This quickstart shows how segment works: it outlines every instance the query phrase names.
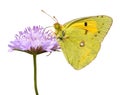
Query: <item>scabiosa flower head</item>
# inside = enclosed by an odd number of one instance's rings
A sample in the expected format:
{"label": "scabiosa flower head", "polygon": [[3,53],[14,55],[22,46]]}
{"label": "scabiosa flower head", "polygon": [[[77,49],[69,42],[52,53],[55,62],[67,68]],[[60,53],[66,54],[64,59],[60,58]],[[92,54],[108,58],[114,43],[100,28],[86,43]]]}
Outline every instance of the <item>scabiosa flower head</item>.
{"label": "scabiosa flower head", "polygon": [[18,35],[17,33],[15,36],[15,40],[10,42],[10,44],[8,45],[10,48],[10,50],[15,50],[22,51],[32,54],[39,54],[45,52],[50,52],[58,50],[60,48],[56,40],[56,38],[53,32],[49,30],[47,30],[41,26],[33,26],[32,28],[30,27],[25,28],[25,30],[24,31],[20,31]]}

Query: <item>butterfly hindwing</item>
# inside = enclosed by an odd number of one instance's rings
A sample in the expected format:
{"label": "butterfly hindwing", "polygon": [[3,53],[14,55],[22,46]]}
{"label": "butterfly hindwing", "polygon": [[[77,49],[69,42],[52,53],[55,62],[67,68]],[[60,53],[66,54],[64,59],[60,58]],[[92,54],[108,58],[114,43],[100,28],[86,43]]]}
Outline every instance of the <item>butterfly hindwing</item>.
{"label": "butterfly hindwing", "polygon": [[[59,41],[59,43],[66,58],[71,65],[76,69],[80,69],[84,67],[92,61],[96,56],[98,52],[100,47],[100,42],[99,44],[96,40],[95,42],[93,38],[92,40],[92,38],[90,35],[87,39],[86,35],[84,35],[85,30],[81,29],[74,29],[68,28],[67,30],[66,28],[66,39],[62,41]],[[70,36],[67,37],[67,35],[68,35]],[[67,32],[68,31],[70,32]]]}

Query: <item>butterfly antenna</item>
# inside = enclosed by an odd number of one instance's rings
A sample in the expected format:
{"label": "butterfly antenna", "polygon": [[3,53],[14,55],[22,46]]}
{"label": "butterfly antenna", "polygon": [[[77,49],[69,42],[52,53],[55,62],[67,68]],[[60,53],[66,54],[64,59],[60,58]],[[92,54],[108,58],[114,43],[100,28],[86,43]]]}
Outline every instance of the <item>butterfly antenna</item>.
{"label": "butterfly antenna", "polygon": [[40,10],[51,18],[56,22],[58,22],[58,21],[55,17],[54,15],[53,17],[48,14],[43,10]]}
{"label": "butterfly antenna", "polygon": [[53,17],[56,22],[58,22],[58,21],[54,15]]}

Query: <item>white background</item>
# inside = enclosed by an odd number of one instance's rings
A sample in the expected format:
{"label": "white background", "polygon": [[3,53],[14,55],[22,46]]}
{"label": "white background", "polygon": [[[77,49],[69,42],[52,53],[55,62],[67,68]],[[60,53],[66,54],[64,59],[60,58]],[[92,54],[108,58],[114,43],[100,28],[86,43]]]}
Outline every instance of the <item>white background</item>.
{"label": "white background", "polygon": [[18,31],[23,30],[25,27],[34,25],[51,26],[54,24],[53,20],[41,12],[41,9],[45,10],[49,14],[56,17],[61,24],[63,24],[66,22],[75,18],[88,16],[99,15],[110,15],[113,19],[113,24],[109,32],[104,40],[100,51],[96,59],[89,65],[83,69],[77,71],[72,68],[67,62],[62,53],[63,52],[54,52],[49,56],[45,56],[49,53],[42,54],[37,56],[38,74],[38,85],[39,95],[120,95],[120,10],[120,5],[119,0],[1,0],[0,3],[0,95],[35,95],[34,91],[33,78],[33,67],[32,56],[28,54],[16,51],[12,52],[8,52],[8,45],[10,41],[14,39],[14,35],[18,33]]}

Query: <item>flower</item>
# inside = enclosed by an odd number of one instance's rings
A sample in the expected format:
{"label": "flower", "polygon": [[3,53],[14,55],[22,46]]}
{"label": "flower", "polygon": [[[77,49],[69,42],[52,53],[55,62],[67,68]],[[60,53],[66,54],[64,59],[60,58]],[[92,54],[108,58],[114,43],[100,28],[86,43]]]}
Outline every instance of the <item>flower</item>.
{"label": "flower", "polygon": [[10,47],[11,52],[12,50],[16,50],[26,52],[32,54],[39,54],[45,52],[50,52],[58,50],[60,48],[56,40],[56,38],[53,32],[49,30],[46,30],[46,28],[44,28],[41,26],[33,26],[32,28],[30,27],[25,28],[25,30],[24,31],[20,31],[18,35],[17,33],[15,36],[15,40],[10,42],[11,43],[7,46]]}

